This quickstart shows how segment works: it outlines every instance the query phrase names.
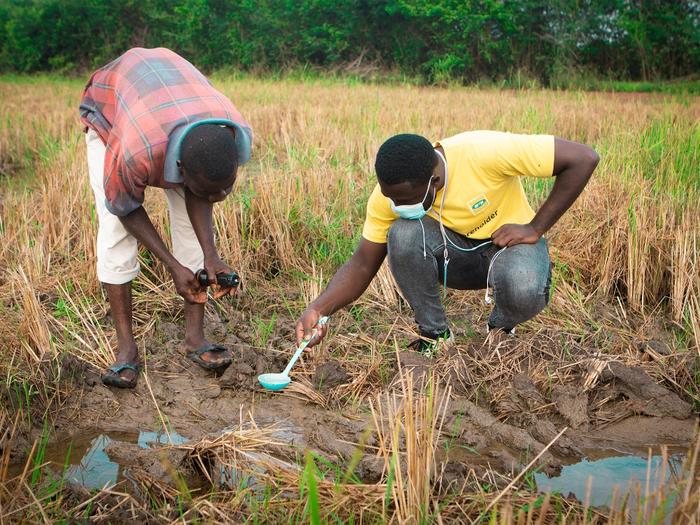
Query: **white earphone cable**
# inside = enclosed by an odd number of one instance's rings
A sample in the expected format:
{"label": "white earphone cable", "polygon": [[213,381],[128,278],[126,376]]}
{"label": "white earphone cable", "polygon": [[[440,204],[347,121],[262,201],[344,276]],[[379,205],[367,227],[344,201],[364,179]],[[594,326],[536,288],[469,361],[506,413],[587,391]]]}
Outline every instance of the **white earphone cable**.
{"label": "white earphone cable", "polygon": [[[442,190],[443,192],[438,217],[439,226],[443,240],[444,251],[443,254],[444,258],[443,281],[443,298],[446,298],[447,288],[447,277],[449,260],[448,243],[458,250],[464,252],[469,252],[474,251],[486,245],[492,244],[492,240],[487,240],[472,248],[462,248],[456,245],[448,236],[442,220],[443,211],[448,185],[448,167],[446,159],[442,153],[436,149],[435,151],[442,161],[444,166],[445,182]],[[487,273],[486,285],[484,301],[487,305],[491,304],[491,300],[489,288],[491,270],[497,257],[505,251],[507,247],[504,247],[496,252],[490,262]],[[423,229],[424,254],[424,258],[426,257],[425,238],[425,233]],[[423,228],[422,221],[420,226]]]}

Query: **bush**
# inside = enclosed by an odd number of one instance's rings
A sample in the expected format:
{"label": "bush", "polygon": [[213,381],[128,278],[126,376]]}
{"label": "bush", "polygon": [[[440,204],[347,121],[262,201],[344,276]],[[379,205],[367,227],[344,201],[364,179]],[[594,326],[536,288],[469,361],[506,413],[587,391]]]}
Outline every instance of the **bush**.
{"label": "bush", "polygon": [[617,80],[657,80],[686,76],[700,70],[700,3],[696,0],[586,0],[574,3],[561,0],[445,0],[438,3],[426,0],[350,0],[340,3],[330,0],[48,0],[0,0],[0,70],[19,72],[85,70],[106,63],[129,48],[165,46],[177,51],[206,71],[229,66],[247,70],[270,70],[309,65],[322,68],[339,68],[359,58],[374,65],[431,82],[502,80],[522,71],[544,85],[559,84],[571,70]]}

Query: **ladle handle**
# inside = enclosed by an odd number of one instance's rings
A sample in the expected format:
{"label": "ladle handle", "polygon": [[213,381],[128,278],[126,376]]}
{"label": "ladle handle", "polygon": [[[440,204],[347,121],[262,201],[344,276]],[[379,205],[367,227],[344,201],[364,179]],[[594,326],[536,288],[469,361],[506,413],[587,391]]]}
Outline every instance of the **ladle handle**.
{"label": "ladle handle", "polygon": [[324,316],[319,319],[310,336],[302,341],[301,345],[298,348],[292,358],[283,372],[283,375],[288,376],[291,370],[295,364],[298,359],[306,348],[310,342],[317,334],[320,327],[324,325],[328,322],[329,318],[328,316]]}

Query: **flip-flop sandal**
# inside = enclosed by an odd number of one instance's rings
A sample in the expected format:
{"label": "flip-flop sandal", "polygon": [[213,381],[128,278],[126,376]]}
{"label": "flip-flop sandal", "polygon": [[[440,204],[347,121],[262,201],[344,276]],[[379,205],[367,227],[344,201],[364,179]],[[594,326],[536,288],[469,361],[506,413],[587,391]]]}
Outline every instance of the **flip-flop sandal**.
{"label": "flip-flop sandal", "polygon": [[[110,366],[102,376],[102,381],[104,385],[120,388],[135,388],[141,368],[141,366],[137,364],[127,363],[117,364]],[[130,380],[125,379],[120,375],[123,370],[133,370],[135,374],[134,378]]]}
{"label": "flip-flop sandal", "polygon": [[210,370],[218,370],[226,367],[230,365],[232,361],[230,357],[226,359],[213,361],[209,361],[202,358],[202,355],[208,352],[219,353],[227,352],[229,349],[221,345],[212,344],[206,345],[198,349],[187,354],[188,358],[203,368]]}

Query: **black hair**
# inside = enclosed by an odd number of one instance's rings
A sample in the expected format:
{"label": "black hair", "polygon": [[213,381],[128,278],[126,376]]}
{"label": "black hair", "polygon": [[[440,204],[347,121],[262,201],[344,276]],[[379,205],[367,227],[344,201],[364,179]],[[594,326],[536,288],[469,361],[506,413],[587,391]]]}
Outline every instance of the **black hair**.
{"label": "black hair", "polygon": [[411,134],[399,134],[388,139],[380,147],[375,160],[375,168],[378,179],[385,184],[391,185],[407,181],[413,184],[424,183],[429,179],[438,161],[432,145],[427,139],[419,135]]}
{"label": "black hair", "polygon": [[234,135],[230,128],[216,124],[202,124],[191,129],[183,139],[180,151],[180,162],[187,173],[200,175],[213,182],[228,180],[238,167],[238,155]]}

